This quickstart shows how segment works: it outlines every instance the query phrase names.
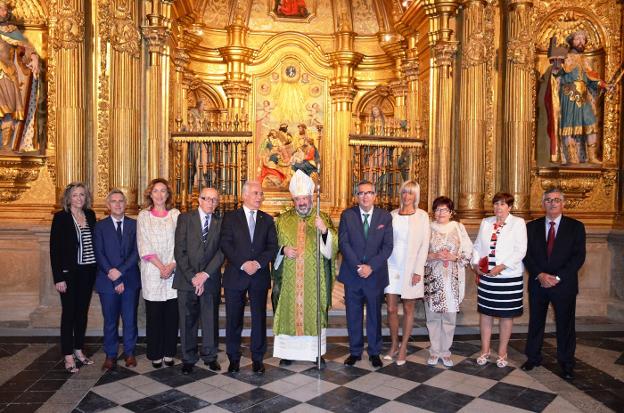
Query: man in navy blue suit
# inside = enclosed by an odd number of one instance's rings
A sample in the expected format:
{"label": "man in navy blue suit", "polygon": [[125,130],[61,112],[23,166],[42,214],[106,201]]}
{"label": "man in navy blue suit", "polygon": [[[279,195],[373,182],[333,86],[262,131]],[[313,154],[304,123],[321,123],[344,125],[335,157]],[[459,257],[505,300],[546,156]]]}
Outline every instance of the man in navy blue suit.
{"label": "man in navy blue suit", "polygon": [[123,347],[126,367],[136,367],[135,348],[138,333],[137,324],[137,307],[139,292],[141,286],[139,269],[138,265],[139,259],[136,241],[136,220],[125,216],[126,198],[123,192],[118,189],[112,189],[106,199],[107,206],[110,211],[110,216],[97,222],[95,230],[95,251],[97,263],[97,272],[95,286],[100,298],[104,322],[104,350],[107,356],[101,370],[110,370],[115,368],[118,354],[118,325],[120,315],[123,322]]}
{"label": "man in navy blue suit", "polygon": [[371,364],[376,368],[382,367],[380,355],[382,343],[381,328],[381,309],[384,289],[389,282],[387,261],[392,252],[393,244],[392,218],[389,212],[374,206],[376,195],[374,185],[369,181],[361,181],[357,187],[358,205],[343,211],[339,226],[339,246],[343,256],[338,280],[344,284],[346,309],[350,354],[343,363],[348,366],[352,366],[361,359],[363,348],[363,309],[366,304],[366,327],[368,343],[368,353]]}
{"label": "man in navy blue suit", "polygon": [[557,348],[557,358],[561,368],[561,377],[571,381],[574,377],[573,369],[575,362],[574,356],[576,344],[575,321],[576,297],[578,293],[578,272],[584,263],[586,254],[586,236],[584,224],[563,214],[565,200],[563,192],[556,187],[543,192],[542,205],[546,215],[527,224],[528,243],[526,256],[523,261],[529,274],[528,284],[530,311],[528,332],[525,352],[528,360],[521,366],[522,370],[529,371],[542,364],[541,352],[544,336],[545,325],[549,304],[553,306],[555,312]]}
{"label": "man in navy blue suit", "polygon": [[221,248],[227,262],[223,276],[223,283],[226,305],[226,352],[230,363],[227,372],[234,373],[239,371],[241,352],[240,348],[244,314],[245,296],[249,297],[251,316],[251,352],[253,373],[264,374],[263,357],[266,351],[266,316],[267,294],[270,287],[270,274],[269,265],[275,257],[278,249],[277,236],[273,218],[259,209],[262,203],[264,195],[261,186],[258,182],[248,181],[242,187],[243,207],[224,215],[221,230]]}

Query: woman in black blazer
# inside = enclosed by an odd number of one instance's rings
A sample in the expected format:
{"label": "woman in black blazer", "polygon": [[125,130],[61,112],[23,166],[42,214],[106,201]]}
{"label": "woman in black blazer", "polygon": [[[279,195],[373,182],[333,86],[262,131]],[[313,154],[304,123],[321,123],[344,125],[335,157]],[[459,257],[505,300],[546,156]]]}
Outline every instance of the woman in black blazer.
{"label": "woman in black blazer", "polygon": [[77,372],[76,359],[83,365],[94,364],[82,353],[87,322],[87,317],[95,279],[96,267],[93,240],[93,233],[96,222],[95,212],[90,209],[91,203],[91,195],[87,187],[82,182],[73,182],[66,187],[60,203],[63,209],[54,214],[50,236],[50,255],[53,276],[56,290],[60,293],[62,307],[61,322],[61,345],[63,354],[65,358],[65,367],[68,372],[73,373]]}

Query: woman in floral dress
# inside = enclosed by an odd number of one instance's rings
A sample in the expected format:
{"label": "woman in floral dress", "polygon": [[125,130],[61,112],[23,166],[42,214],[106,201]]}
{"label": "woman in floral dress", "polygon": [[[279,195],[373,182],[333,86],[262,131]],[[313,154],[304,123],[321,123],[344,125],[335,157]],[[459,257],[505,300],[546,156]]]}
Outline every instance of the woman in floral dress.
{"label": "woman in floral dress", "polygon": [[434,221],[431,225],[431,236],[429,246],[429,252],[425,268],[425,305],[427,324],[431,344],[428,365],[436,365],[441,357],[443,364],[447,367],[453,366],[450,349],[453,339],[456,323],[456,317],[460,304],[464,297],[465,285],[465,266],[470,262],[473,246],[463,225],[451,219],[455,214],[453,201],[449,198],[443,196],[435,199],[432,208],[434,212]]}

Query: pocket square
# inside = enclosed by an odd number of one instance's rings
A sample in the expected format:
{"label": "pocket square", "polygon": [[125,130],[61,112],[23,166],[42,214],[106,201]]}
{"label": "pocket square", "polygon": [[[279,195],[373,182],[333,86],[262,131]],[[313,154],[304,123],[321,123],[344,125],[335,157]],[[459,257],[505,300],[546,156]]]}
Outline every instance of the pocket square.
{"label": "pocket square", "polygon": [[383,229],[385,226],[384,224],[380,224],[377,228],[377,230]]}

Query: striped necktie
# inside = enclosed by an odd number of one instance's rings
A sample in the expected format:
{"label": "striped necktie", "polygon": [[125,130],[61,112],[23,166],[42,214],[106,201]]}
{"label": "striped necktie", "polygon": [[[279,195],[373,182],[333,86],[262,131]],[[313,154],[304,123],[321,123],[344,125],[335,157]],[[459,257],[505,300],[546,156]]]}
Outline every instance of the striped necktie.
{"label": "striped necktie", "polygon": [[210,215],[205,215],[204,224],[202,230],[202,241],[205,243],[207,239],[208,231],[210,224]]}

